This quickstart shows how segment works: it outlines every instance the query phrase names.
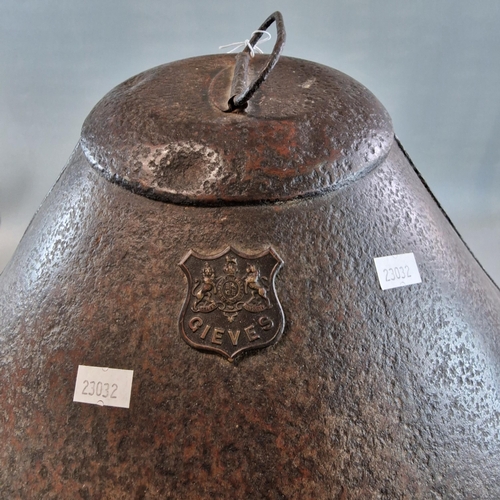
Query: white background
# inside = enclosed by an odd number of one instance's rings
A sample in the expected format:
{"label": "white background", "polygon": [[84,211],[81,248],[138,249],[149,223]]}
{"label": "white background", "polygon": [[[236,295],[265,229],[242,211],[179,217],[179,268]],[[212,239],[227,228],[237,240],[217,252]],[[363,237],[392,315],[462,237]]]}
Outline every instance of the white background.
{"label": "white background", "polygon": [[288,35],[284,55],[308,59],[340,69],[368,87],[390,111],[396,132],[408,153],[472,250],[494,279],[500,284],[500,260],[497,256],[500,240],[500,11],[499,0],[338,0],[242,1],[96,0],[74,1],[52,0],[1,0],[0,7],[0,246],[0,270],[4,267],[32,216],[61,171],[79,137],[81,125],[95,103],[114,86],[133,75],[154,66],[182,58],[218,52],[218,46],[247,38],[274,9],[282,11]]}

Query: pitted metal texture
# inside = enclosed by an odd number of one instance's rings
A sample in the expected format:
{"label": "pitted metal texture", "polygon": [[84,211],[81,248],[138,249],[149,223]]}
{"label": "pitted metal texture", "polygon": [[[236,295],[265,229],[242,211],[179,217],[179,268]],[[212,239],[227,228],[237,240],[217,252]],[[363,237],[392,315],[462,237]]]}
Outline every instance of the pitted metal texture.
{"label": "pitted metal texture", "polygon": [[[365,87],[343,73],[321,65],[282,56],[267,81],[255,94],[243,112],[226,113],[235,61],[232,55],[200,57],[163,65],[136,76],[118,86],[99,102],[84,123],[81,144],[88,160],[106,178],[142,195],[155,199],[187,204],[212,205],[282,201],[321,194],[344,186],[367,173],[385,158],[394,140],[391,120],[383,106]],[[266,62],[266,56],[256,56],[249,67],[250,77]]]}
{"label": "pitted metal texture", "polygon": [[[384,163],[354,183],[322,196],[276,204],[218,207],[181,206],[140,197],[111,183],[94,171],[79,150],[35,217],[16,254],[0,278],[0,497],[5,498],[115,498],[170,499],[184,498],[391,499],[497,499],[500,495],[499,387],[500,367],[500,294],[462,242],[396,143]],[[188,288],[187,276],[178,265],[191,248],[201,255],[215,255],[229,245],[250,256],[272,246],[284,261],[275,283],[286,320],[285,330],[276,345],[240,355],[232,364],[219,355],[193,349],[182,338],[177,326]],[[130,409],[103,407],[72,402],[77,367],[82,364],[135,370]],[[412,251],[416,256],[423,283],[384,291],[379,286],[372,258]]]}

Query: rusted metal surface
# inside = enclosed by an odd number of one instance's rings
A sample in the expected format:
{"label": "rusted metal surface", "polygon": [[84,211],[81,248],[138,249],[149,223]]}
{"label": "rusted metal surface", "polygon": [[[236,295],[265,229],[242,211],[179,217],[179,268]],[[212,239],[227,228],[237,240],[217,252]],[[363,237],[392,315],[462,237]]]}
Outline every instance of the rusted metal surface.
{"label": "rusted metal surface", "polygon": [[[378,100],[360,84],[342,73],[318,64],[286,57],[281,58],[266,82],[253,97],[244,113],[226,113],[235,63],[235,55],[221,55],[195,58],[163,65],[131,78],[108,93],[92,111],[83,126],[81,144],[91,164],[108,179],[133,191],[158,200],[190,204],[260,203],[267,201],[283,201],[304,196],[313,196],[345,185],[370,171],[387,155],[393,141],[393,132],[390,118]],[[268,57],[255,55],[248,71],[258,72]]]}
{"label": "rusted metal surface", "polygon": [[[133,78],[109,94],[91,114],[69,164],[30,225],[14,257],[0,278],[0,498],[21,498],[192,498],[389,499],[468,498],[497,499],[500,495],[499,385],[500,365],[500,293],[469,252],[393,137],[388,115],[368,91],[341,73],[307,62],[283,58],[243,113],[227,114],[217,106],[227,97],[234,57],[214,56],[166,65]],[[206,324],[211,290],[224,291],[231,280],[216,322],[229,321],[222,310],[239,302],[267,305],[265,291],[270,305],[280,303],[286,324],[276,343],[231,357],[235,331],[223,326],[200,347],[224,348],[223,356],[188,345],[181,329],[195,311]],[[72,402],[78,364],[134,370],[130,409],[112,408]],[[372,258],[413,251],[422,277],[422,284],[381,291]],[[258,258],[274,254],[278,273]],[[197,288],[206,264],[207,287]],[[191,266],[190,255],[201,259]]]}

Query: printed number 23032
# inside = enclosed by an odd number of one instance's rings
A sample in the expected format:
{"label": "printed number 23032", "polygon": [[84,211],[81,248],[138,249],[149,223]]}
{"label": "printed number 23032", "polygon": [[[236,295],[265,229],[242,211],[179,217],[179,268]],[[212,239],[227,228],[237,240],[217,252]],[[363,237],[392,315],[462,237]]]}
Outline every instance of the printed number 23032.
{"label": "printed number 23032", "polygon": [[404,265],[406,266],[401,266],[397,267],[382,269],[385,274],[385,281],[391,281],[403,279],[411,278],[410,270],[408,265]]}
{"label": "printed number 23032", "polygon": [[115,369],[106,367],[96,367],[84,365],[79,365],[76,380],[73,401],[104,406],[112,406],[116,407],[129,408],[131,394],[133,374],[132,370]]}
{"label": "printed number 23032", "polygon": [[83,385],[82,394],[88,396],[96,396],[106,398],[116,399],[116,393],[118,389],[118,385],[116,383],[110,384],[99,381],[89,380],[84,380]]}
{"label": "printed number 23032", "polygon": [[413,253],[400,254],[374,258],[375,265],[379,282],[382,290],[386,290],[403,286],[421,283],[422,282],[417,264]]}

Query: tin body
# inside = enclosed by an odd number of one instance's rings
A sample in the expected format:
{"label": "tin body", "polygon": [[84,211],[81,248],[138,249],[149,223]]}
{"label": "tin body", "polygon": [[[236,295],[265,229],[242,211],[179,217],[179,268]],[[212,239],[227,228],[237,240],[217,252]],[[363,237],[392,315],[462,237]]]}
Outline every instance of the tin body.
{"label": "tin body", "polygon": [[[191,60],[186,76],[205,82],[202,99],[207,108],[186,111],[173,93],[169,106],[186,126],[166,125],[161,111],[129,112],[142,85],[155,87],[159,73],[179,70],[179,62],[132,79],[110,99],[103,101],[91,115],[66,169],[34,218],[15,255],[0,278],[0,442],[0,491],[5,498],[495,498],[500,495],[498,376],[500,369],[500,293],[463,243],[396,140],[386,112],[360,84],[336,73],[310,97],[301,97],[290,107],[278,107],[276,92],[298,72],[298,92],[308,92],[326,69],[310,63],[285,58],[282,79],[272,76],[248,114],[221,116],[216,125],[207,113],[218,113],[216,82],[225,81],[232,59],[223,56]],[[258,287],[248,283],[242,295],[259,303],[280,304],[284,320],[282,331],[269,344],[233,355],[217,352],[223,340],[231,347],[241,317],[237,342],[252,342],[247,326],[260,335],[258,313],[226,320],[223,312],[196,312],[222,289],[208,271],[205,289],[200,288],[204,267],[241,287],[255,256],[271,250],[283,265]],[[130,408],[113,408],[72,402],[78,365],[134,370]],[[413,251],[423,283],[382,291],[372,259]],[[196,346],[196,329],[191,346],[182,335],[183,314],[191,311],[185,329],[198,317],[210,328]],[[190,252],[205,258],[191,280],[181,267]],[[240,274],[216,266],[217,254],[235,261]],[[314,100],[323,93],[325,102],[337,102],[335,110]],[[128,123],[112,108],[116,102],[125,110]],[[328,125],[317,125],[313,106],[327,110],[316,119]],[[340,100],[333,81],[351,96]],[[152,108],[157,94],[170,100],[168,87],[151,97]],[[175,137],[161,147],[159,135]],[[204,138],[214,133],[217,145]]]}

